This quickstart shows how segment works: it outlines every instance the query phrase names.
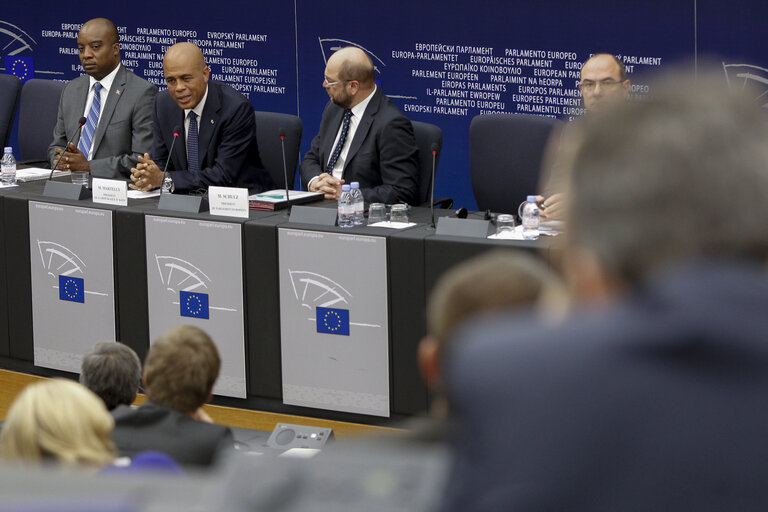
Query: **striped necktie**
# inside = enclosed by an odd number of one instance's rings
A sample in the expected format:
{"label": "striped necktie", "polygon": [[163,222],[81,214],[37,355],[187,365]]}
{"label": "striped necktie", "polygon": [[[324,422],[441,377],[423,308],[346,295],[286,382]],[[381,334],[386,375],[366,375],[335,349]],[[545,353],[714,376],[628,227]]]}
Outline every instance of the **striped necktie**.
{"label": "striped necktie", "polygon": [[89,160],[89,155],[93,141],[93,137],[99,121],[101,102],[100,91],[102,87],[101,83],[96,82],[93,87],[94,92],[91,107],[88,114],[86,123],[82,131],[82,135],[78,144],[78,148],[84,155]]}
{"label": "striped necktie", "polygon": [[352,113],[351,109],[346,109],[344,113],[340,136],[337,145],[336,145],[326,168],[327,174],[331,175],[345,143]]}
{"label": "striped necktie", "polygon": [[189,121],[189,125],[187,137],[187,150],[188,170],[191,172],[196,172],[200,170],[199,164],[198,147],[198,130],[197,115],[194,111],[190,111],[188,115]]}

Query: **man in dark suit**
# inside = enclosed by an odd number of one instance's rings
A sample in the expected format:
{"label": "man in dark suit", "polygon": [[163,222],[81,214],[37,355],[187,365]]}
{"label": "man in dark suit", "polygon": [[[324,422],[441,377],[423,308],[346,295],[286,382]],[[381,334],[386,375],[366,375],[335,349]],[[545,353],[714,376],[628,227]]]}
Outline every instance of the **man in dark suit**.
{"label": "man in dark suit", "polygon": [[768,145],[768,121],[755,103],[712,85],[721,78],[700,72],[697,83],[679,74],[653,87],[654,95],[642,102],[626,103],[588,117],[569,137],[571,194],[563,262],[578,307],[558,326],[546,325],[525,315],[505,316],[467,327],[455,340],[447,367],[449,400],[457,418],[456,457],[445,510],[586,510],[764,510],[768,499],[764,478],[768,471],[768,316]]}
{"label": "man in dark suit", "polygon": [[[118,33],[114,23],[104,18],[96,18],[85,23],[79,31],[77,41],[81,64],[87,74],[70,81],[65,88],[60,99],[57,122],[54,131],[54,138],[48,150],[48,156],[52,167],[66,148],[59,164],[59,169],[82,173],[87,172],[98,178],[128,179],[131,167],[136,165],[138,156],[149,150],[152,142],[152,107],[157,91],[156,87],[122,66]],[[65,148],[67,141],[78,129],[78,120],[85,115],[88,119],[79,138]],[[98,88],[97,109],[93,109]]]}
{"label": "man in dark suit", "polygon": [[122,404],[112,412],[115,422],[113,438],[121,456],[132,456],[147,450],[159,451],[165,453],[181,464],[203,466],[212,465],[220,451],[233,448],[233,435],[228,427],[215,424],[201,407],[211,399],[213,387],[220,370],[220,358],[216,346],[207,334],[199,328],[187,325],[175,328],[166,333],[151,346],[145,362],[143,380],[148,400],[135,410]]}
{"label": "man in dark suit", "polygon": [[338,199],[343,183],[359,182],[365,202],[404,203],[416,204],[418,200],[418,151],[411,123],[375,84],[375,69],[370,59],[360,48],[346,47],[334,53],[327,61],[323,85],[331,99],[324,110],[318,135],[314,139],[300,166],[301,185],[307,190],[324,193],[327,199]]}
{"label": "man in dark suit", "polygon": [[[247,188],[254,192],[259,192],[273,187],[273,182],[261,164],[256,139],[256,128],[253,108],[247,98],[227,85],[209,80],[210,69],[205,65],[202,51],[192,43],[182,42],[174,45],[167,50],[163,60],[164,73],[169,91],[158,94],[154,107],[154,142],[151,153],[139,157],[139,163],[131,171],[132,188],[146,191],[162,186],[164,166],[168,160],[169,186],[172,192],[192,192],[206,189],[210,185]],[[176,129],[180,129],[173,153],[169,156]]]}

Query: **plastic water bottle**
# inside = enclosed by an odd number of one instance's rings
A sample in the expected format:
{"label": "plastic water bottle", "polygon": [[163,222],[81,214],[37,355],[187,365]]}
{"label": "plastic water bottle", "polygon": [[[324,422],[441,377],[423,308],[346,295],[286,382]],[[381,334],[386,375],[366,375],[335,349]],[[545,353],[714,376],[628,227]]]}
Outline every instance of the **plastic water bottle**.
{"label": "plastic water bottle", "polygon": [[527,196],[527,201],[522,210],[522,218],[523,238],[527,240],[534,240],[539,237],[540,215],[540,210],[536,202],[536,196],[532,195]]}
{"label": "plastic water bottle", "polygon": [[1,178],[2,184],[6,185],[15,184],[16,180],[16,161],[12,152],[12,147],[5,147],[1,165]]}
{"label": "plastic water bottle", "polygon": [[342,192],[338,200],[338,227],[345,228],[352,227],[354,223],[355,208],[354,199],[350,191],[351,189],[349,184],[344,184],[342,187]]}
{"label": "plastic water bottle", "polygon": [[352,182],[350,192],[352,196],[354,205],[354,212],[353,223],[355,226],[364,225],[364,201],[362,193],[360,189],[359,182]]}

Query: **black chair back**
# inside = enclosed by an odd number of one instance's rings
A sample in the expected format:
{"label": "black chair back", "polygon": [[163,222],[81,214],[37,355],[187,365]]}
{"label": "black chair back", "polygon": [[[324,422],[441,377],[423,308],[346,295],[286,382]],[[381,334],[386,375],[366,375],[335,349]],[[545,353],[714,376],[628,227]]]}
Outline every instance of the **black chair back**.
{"label": "black chair back", "polygon": [[269,173],[278,188],[285,188],[282,146],[280,135],[281,127],[285,132],[285,153],[288,178],[288,188],[293,190],[294,186],[303,129],[303,124],[300,118],[294,115],[260,111],[255,111],[257,139],[259,153],[263,166]]}
{"label": "black chair back", "polygon": [[13,125],[22,84],[19,78],[13,75],[3,74],[0,77],[0,144],[4,147],[8,145]]}
{"label": "black chair back", "polygon": [[438,147],[437,159],[435,163],[436,169],[442,147],[443,134],[441,128],[433,124],[411,120],[418,149],[419,169],[419,190],[418,201],[420,204],[429,203],[431,194],[433,158],[432,153],[432,146],[435,142]]}
{"label": "black chair back", "polygon": [[543,156],[552,130],[561,122],[557,120],[540,116],[517,114],[488,114],[475,116],[470,124],[470,172],[473,191],[479,210],[489,209],[495,212],[516,214],[520,203],[525,200],[527,195],[537,193]]}
{"label": "black chair back", "polygon": [[47,161],[47,151],[53,139],[53,131],[57,121],[59,100],[66,83],[54,80],[40,79],[31,79],[22,86],[20,105],[18,135],[21,160],[38,160]]}

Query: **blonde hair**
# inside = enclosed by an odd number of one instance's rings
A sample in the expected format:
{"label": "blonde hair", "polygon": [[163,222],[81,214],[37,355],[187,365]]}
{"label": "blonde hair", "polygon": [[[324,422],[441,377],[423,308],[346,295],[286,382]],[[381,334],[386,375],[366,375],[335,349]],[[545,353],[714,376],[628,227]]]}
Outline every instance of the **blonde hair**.
{"label": "blonde hair", "polygon": [[0,436],[0,456],[7,461],[40,462],[50,461],[66,465],[104,466],[115,459],[115,448],[111,437],[114,421],[100,398],[85,387],[73,381],[57,378],[28,385],[17,397],[11,406]]}

